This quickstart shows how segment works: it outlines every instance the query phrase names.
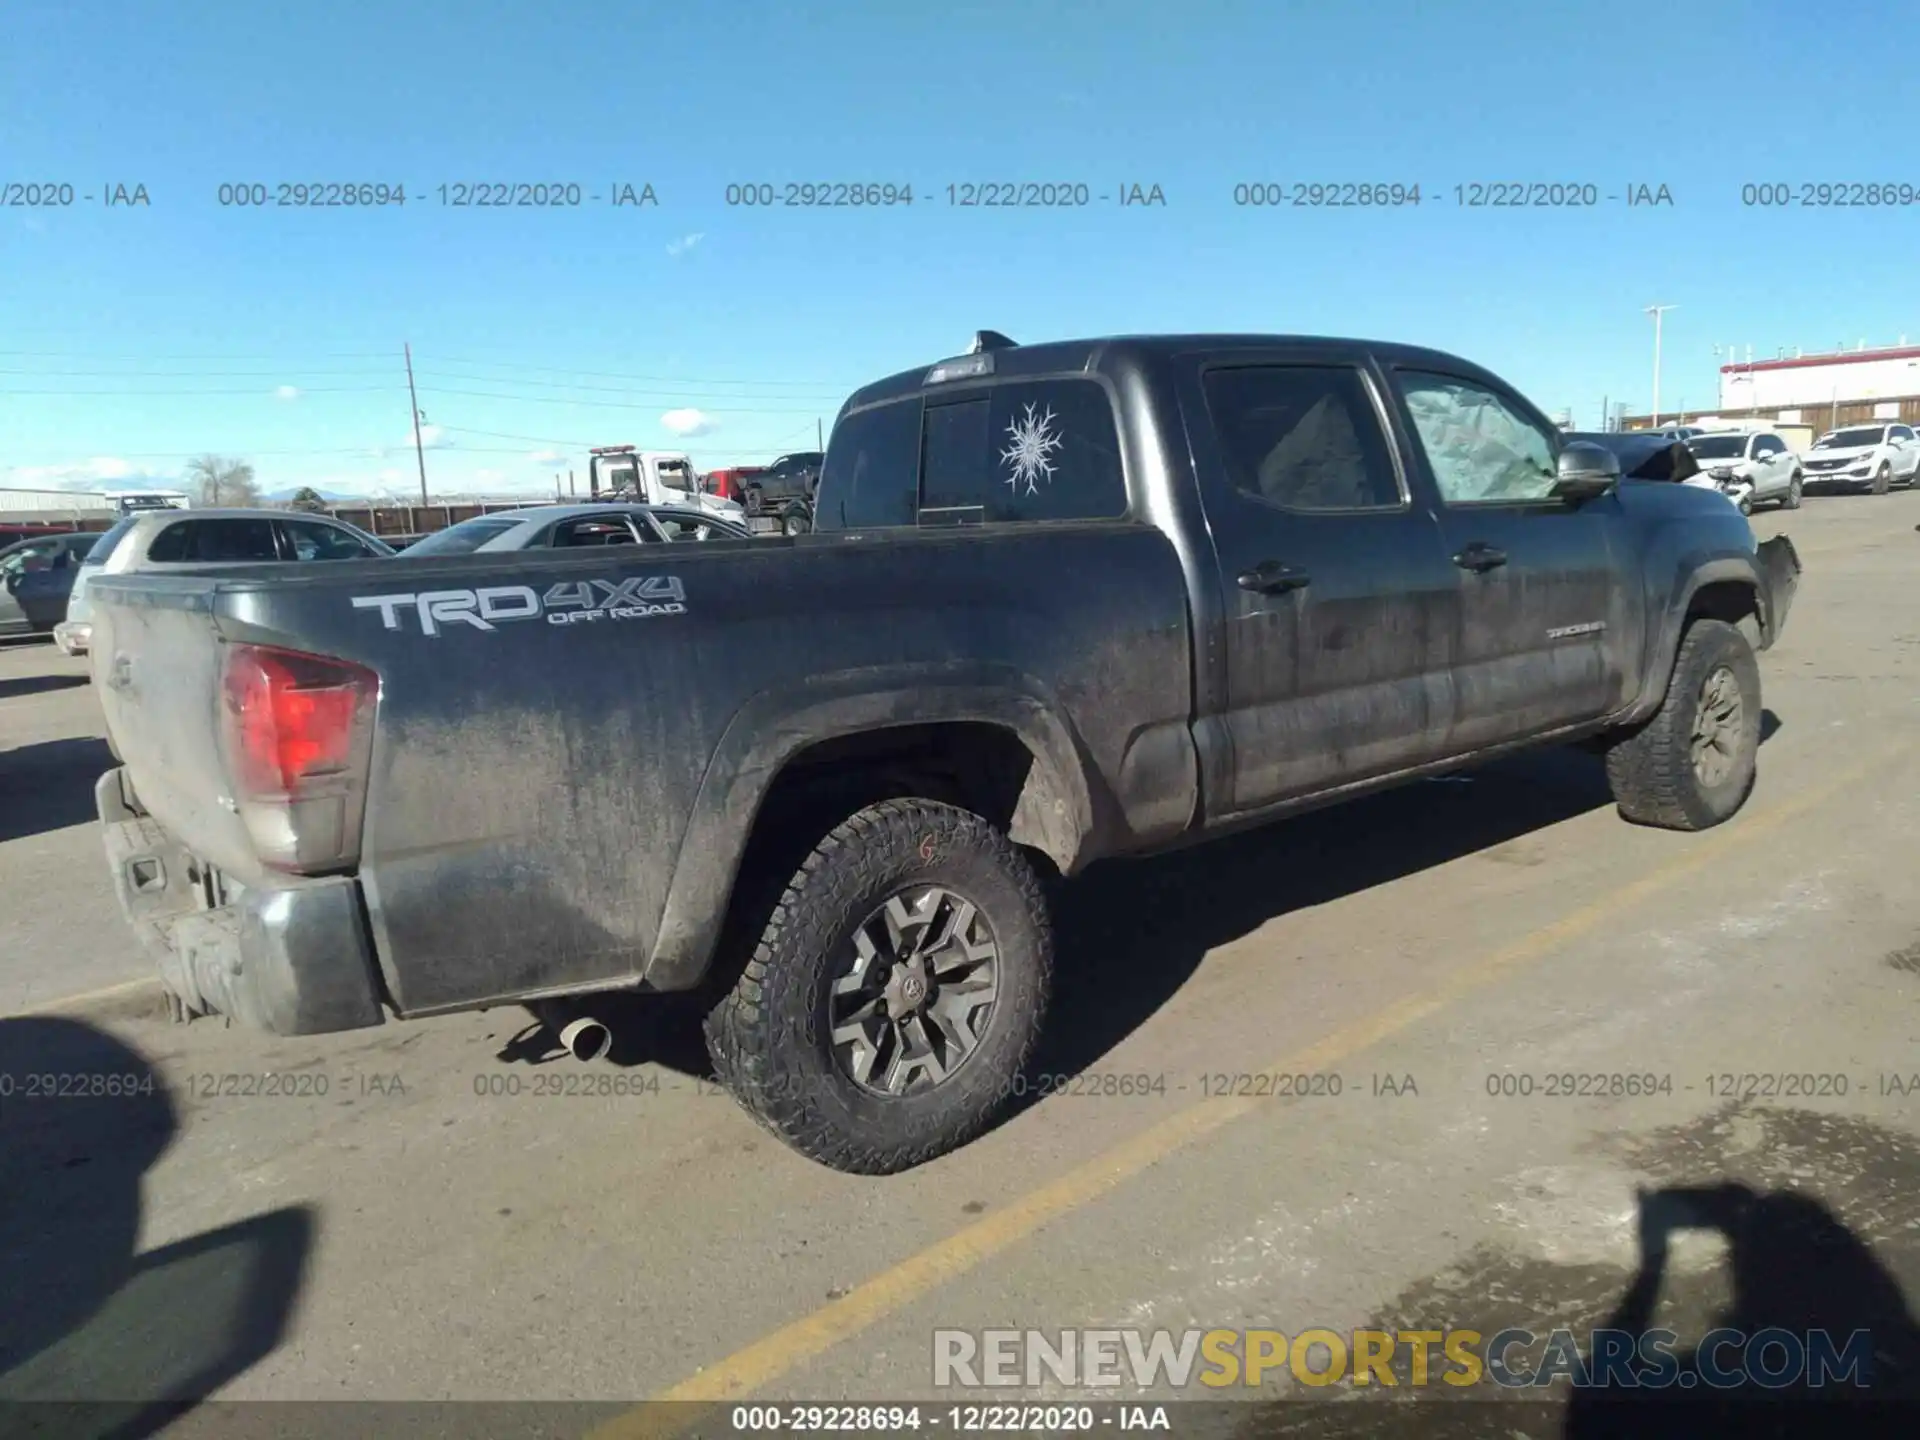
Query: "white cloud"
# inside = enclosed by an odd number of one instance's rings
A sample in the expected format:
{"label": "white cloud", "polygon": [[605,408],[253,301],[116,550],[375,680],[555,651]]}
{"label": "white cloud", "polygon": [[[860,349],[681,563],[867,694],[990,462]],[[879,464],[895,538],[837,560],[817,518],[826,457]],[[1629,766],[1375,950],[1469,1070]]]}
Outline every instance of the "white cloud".
{"label": "white cloud", "polygon": [[696,232],[687,235],[678,240],[668,244],[666,250],[669,256],[677,258],[689,252],[698,245],[704,237],[704,232]]}
{"label": "white cloud", "polygon": [[298,388],[291,385],[282,385],[277,387],[274,393],[277,398],[283,401],[291,401],[297,399],[301,393]]}
{"label": "white cloud", "polygon": [[666,412],[660,418],[661,425],[678,436],[687,437],[710,433],[715,427],[715,422],[708,415],[696,408],[687,407]]}
{"label": "white cloud", "polygon": [[562,452],[554,450],[540,450],[528,453],[528,460],[532,463],[545,466],[564,464],[568,457]]}

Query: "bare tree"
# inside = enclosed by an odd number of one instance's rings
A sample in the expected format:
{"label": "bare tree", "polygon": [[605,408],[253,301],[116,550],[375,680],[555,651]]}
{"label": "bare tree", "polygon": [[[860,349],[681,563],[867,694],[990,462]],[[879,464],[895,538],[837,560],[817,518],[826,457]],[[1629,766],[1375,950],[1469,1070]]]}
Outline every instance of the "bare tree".
{"label": "bare tree", "polygon": [[295,510],[316,513],[324,513],[327,509],[327,502],[319,492],[311,487],[300,487],[293,495],[288,503],[288,508]]}
{"label": "bare tree", "polygon": [[259,505],[260,499],[254,469],[248,462],[208,454],[192,459],[187,468],[187,483],[193,495],[194,503],[204,507],[253,507]]}

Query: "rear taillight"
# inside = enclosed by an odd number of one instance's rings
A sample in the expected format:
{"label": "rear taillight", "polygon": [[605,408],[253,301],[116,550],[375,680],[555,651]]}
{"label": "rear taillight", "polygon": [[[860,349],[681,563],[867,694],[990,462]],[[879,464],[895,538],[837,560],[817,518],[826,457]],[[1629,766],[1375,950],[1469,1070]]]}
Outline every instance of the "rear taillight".
{"label": "rear taillight", "polygon": [[245,822],[263,862],[278,869],[307,873],[350,865],[357,856],[359,826],[379,680],[372,671],[350,662],[269,647],[238,644],[228,647],[223,687],[223,737],[237,812]]}

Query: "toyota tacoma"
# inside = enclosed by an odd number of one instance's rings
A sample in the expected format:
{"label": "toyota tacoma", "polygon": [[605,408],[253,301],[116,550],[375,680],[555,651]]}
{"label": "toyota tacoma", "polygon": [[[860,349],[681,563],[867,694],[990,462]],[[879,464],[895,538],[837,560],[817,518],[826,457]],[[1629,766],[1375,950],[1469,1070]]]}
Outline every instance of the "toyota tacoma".
{"label": "toyota tacoma", "polygon": [[1278,336],[1165,336],[1022,345],[983,331],[970,352],[871,383],[847,399],[830,434],[811,534],[772,540],[101,576],[94,583],[93,676],[121,766],[102,776],[96,795],[118,899],[155,959],[178,1016],[221,1014],[293,1036],[506,1004],[584,1010],[615,991],[711,993],[703,1024],[715,1071],[759,1121],[805,1155],[849,1172],[895,1172],[959,1147],[1005,1115],[1042,1033],[1053,965],[1051,889],[1104,857],[1140,856],[1531,746],[1579,743],[1601,751],[1620,813],[1631,822],[1696,831],[1733,817],[1753,788],[1762,709],[1757,654],[1780,636],[1801,568],[1787,539],[1762,543],[1723,497],[1676,483],[1627,478],[1607,449],[1564,441],[1549,418],[1493,373],[1452,355],[1395,344]]}

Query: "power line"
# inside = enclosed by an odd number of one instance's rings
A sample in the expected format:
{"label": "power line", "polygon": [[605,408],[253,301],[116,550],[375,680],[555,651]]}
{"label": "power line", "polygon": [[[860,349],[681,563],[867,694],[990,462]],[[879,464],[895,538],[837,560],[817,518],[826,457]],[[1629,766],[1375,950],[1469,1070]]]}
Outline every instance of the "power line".
{"label": "power line", "polygon": [[[444,388],[435,388],[422,393],[528,403],[575,405],[583,407],[640,410],[655,410],[658,405],[632,402],[577,400],[561,397],[528,396]],[[812,416],[818,414],[819,406],[790,409],[778,409],[758,406],[740,407],[699,406],[704,413],[766,415],[791,414]]]}

